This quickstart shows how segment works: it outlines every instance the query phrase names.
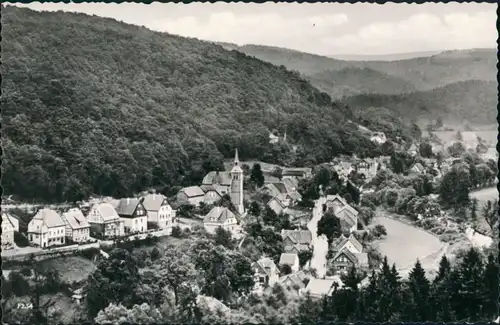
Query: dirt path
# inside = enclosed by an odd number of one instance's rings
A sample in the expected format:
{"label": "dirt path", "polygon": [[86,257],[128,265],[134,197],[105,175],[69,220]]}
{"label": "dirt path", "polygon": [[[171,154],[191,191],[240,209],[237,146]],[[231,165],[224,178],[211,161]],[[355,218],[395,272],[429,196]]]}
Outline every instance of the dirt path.
{"label": "dirt path", "polygon": [[321,198],[317,200],[315,206],[313,210],[313,217],[309,222],[307,226],[312,233],[313,245],[313,256],[310,263],[311,267],[316,269],[318,278],[323,278],[326,274],[326,265],[327,261],[326,256],[328,252],[328,243],[326,237],[323,235],[319,237],[317,235],[317,224],[322,216],[322,206],[325,202],[325,198]]}

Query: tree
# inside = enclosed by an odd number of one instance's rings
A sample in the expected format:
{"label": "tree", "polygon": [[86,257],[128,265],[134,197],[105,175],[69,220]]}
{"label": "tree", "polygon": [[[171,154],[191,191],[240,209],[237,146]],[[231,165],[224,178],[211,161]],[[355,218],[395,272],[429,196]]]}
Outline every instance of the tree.
{"label": "tree", "polygon": [[442,117],[438,117],[436,120],[435,126],[437,129],[441,128],[444,124],[443,125],[443,121]]}
{"label": "tree", "polygon": [[462,135],[460,131],[457,131],[454,137],[457,141],[463,141],[463,139]]}
{"label": "tree", "polygon": [[322,217],[319,221],[317,225],[317,235],[320,236],[324,234],[327,238],[330,245],[336,237],[338,237],[342,234],[342,230],[340,220],[333,212],[327,211]]}
{"label": "tree", "polygon": [[459,158],[461,156],[465,153],[466,149],[462,143],[460,142],[456,142],[451,145],[451,146],[447,148],[448,152],[451,156],[455,158]]}
{"label": "tree", "polygon": [[462,167],[458,167],[454,166],[449,172],[444,175],[440,185],[439,192],[441,200],[447,205],[457,207],[457,208],[462,207],[468,205],[469,201],[469,191],[471,184],[470,179],[470,175],[466,169]]}
{"label": "tree", "polygon": [[418,142],[420,141],[422,134],[422,132],[420,128],[417,124],[412,124],[410,132],[411,132],[411,136]]}
{"label": "tree", "polygon": [[120,324],[124,323],[147,324],[162,323],[163,317],[157,308],[151,307],[145,303],[141,305],[134,305],[130,310],[120,304],[117,305],[112,303],[108,306],[99,312],[94,321],[98,324]]}
{"label": "tree", "polygon": [[291,274],[292,272],[291,266],[287,264],[285,264],[280,267],[280,274],[285,275]]}
{"label": "tree", "polygon": [[252,183],[256,185],[259,188],[263,186],[264,184],[264,176],[262,172],[260,164],[256,163],[255,163],[252,168],[251,171],[250,179]]}
{"label": "tree", "polygon": [[410,272],[408,285],[411,301],[406,301],[407,307],[406,305],[407,312],[405,316],[406,320],[422,322],[429,321],[431,313],[430,312],[431,306],[429,305],[430,293],[430,282],[426,277],[425,272],[418,259],[414,267]]}
{"label": "tree", "polygon": [[477,216],[478,202],[477,198],[473,198],[471,201],[471,218],[473,221],[477,220]]}
{"label": "tree", "polygon": [[432,145],[428,142],[421,142],[419,145],[419,152],[422,157],[427,158],[431,158],[433,155]]}
{"label": "tree", "polygon": [[261,211],[260,207],[258,203],[254,201],[252,201],[248,210],[248,212],[249,214],[257,217],[260,216]]}
{"label": "tree", "polygon": [[499,201],[495,200],[493,204],[489,199],[486,204],[483,208],[482,214],[484,219],[492,231],[494,231],[494,227],[495,225],[498,221]]}
{"label": "tree", "polygon": [[312,259],[313,253],[312,251],[308,249],[309,250],[304,250],[300,251],[298,255],[300,268],[301,267],[305,266],[306,263]]}
{"label": "tree", "polygon": [[499,278],[498,280],[499,268],[498,263],[493,254],[490,253],[487,258],[487,263],[485,267],[483,278],[485,291],[483,313],[488,319],[492,319],[498,316],[498,308],[499,286]]}
{"label": "tree", "polygon": [[484,265],[479,252],[472,247],[465,255],[463,259],[458,266],[456,273],[457,273],[457,278],[455,284],[457,288],[456,293],[456,297],[453,299],[456,305],[455,307],[455,311],[459,320],[465,319],[470,322],[474,322],[478,321],[482,307],[484,303],[485,281],[483,277],[484,273]]}
{"label": "tree", "polygon": [[163,257],[155,263],[154,268],[158,277],[158,283],[162,285],[167,285],[172,289],[174,297],[174,302],[175,306],[179,306],[182,298],[183,288],[185,287],[189,287],[199,282],[196,269],[190,257],[180,250],[172,246],[167,246],[164,253]]}
{"label": "tree", "polygon": [[95,317],[99,310],[103,309],[111,303],[122,303],[126,306],[132,306],[135,299],[134,295],[136,287],[139,283],[139,274],[135,258],[126,250],[117,248],[112,251],[107,259],[103,259],[99,264],[93,274],[89,275],[86,299],[87,309],[90,316]]}
{"label": "tree", "polygon": [[9,281],[10,281],[13,294],[19,297],[21,297],[27,295],[30,291],[30,286],[28,282],[21,274],[16,271],[12,271],[9,275]]}
{"label": "tree", "polygon": [[215,232],[214,238],[216,246],[217,245],[221,245],[227,248],[228,249],[234,249],[234,240],[233,240],[231,232],[221,227],[218,227]]}

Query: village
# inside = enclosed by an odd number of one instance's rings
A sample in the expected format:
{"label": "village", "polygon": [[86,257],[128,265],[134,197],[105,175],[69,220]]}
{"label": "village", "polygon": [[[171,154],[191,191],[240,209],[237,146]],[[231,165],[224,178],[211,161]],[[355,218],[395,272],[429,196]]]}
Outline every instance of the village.
{"label": "village", "polygon": [[[109,256],[100,248],[125,239],[143,239],[149,236],[170,237],[181,231],[197,229],[213,236],[222,230],[226,232],[238,243],[237,247],[243,249],[251,235],[247,231],[259,213],[254,210],[262,210],[266,218],[280,219],[287,216],[286,226],[275,227],[281,236],[282,250],[278,256],[262,256],[253,261],[254,293],[261,293],[278,283],[301,295],[306,294],[319,299],[344,286],[342,278],[354,267],[366,274],[360,285],[367,285],[369,271],[380,266],[382,254],[376,250],[384,246],[373,242],[382,242],[385,235],[391,236],[392,229],[385,229],[381,217],[377,216],[380,210],[363,207],[365,199],[381,191],[379,178],[392,172],[391,156],[374,158],[340,157],[325,165],[314,167],[281,168],[265,163],[246,166],[240,162],[236,148],[231,171],[211,171],[203,179],[202,184],[182,188],[172,199],[153,191],[143,193],[139,196],[119,199],[101,197],[63,207],[46,207],[36,208],[25,232],[20,233],[19,222],[7,209],[2,209],[2,260],[7,261],[24,261],[35,255],[41,260],[70,255],[79,250],[100,249],[102,256]],[[416,210],[414,221],[396,219],[396,223],[406,222],[417,228],[430,229],[421,222],[432,222],[450,229],[454,223],[457,234],[467,234],[469,241],[484,247],[491,245],[491,236],[481,236],[487,239],[479,244],[474,241],[475,230],[456,223],[456,217],[445,214],[439,206],[433,210],[438,194],[420,195],[428,200]],[[414,160],[405,173],[410,177],[425,175],[431,183],[440,182],[445,174],[463,161],[463,157],[422,158],[417,144],[410,144],[405,153]],[[392,261],[398,262],[399,269],[404,275],[418,258],[433,273],[439,260],[446,252],[450,254],[450,243],[437,245],[427,252],[417,252],[415,256],[405,256],[409,265],[401,265],[397,258],[385,255]],[[340,221],[333,237],[327,238],[328,230],[319,230],[320,221],[330,213]],[[342,196],[339,191],[329,188],[332,176],[341,185],[355,190]],[[317,188],[317,194],[303,199],[305,182]],[[422,244],[417,238],[407,247],[401,247],[403,255]],[[493,186],[495,173],[491,173],[480,186]],[[15,238],[22,236],[30,243],[24,247],[17,247]],[[78,301],[83,298],[80,290],[73,295]],[[270,143],[277,143],[270,134]],[[324,173],[328,174],[327,179],[321,179]],[[435,235],[441,234],[434,226]],[[252,182],[252,186],[246,186],[246,182]],[[381,141],[379,135],[374,141]],[[387,251],[394,252],[394,246]],[[252,178],[262,178],[256,182]],[[334,227],[333,223],[325,227]],[[435,238],[430,236],[428,242]]]}

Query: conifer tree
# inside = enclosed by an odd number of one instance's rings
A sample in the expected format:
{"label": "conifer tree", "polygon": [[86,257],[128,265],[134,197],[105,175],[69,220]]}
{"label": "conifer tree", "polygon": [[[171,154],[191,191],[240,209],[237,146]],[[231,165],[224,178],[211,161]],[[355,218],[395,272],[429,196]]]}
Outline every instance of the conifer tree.
{"label": "conifer tree", "polygon": [[430,320],[430,313],[429,309],[431,306],[429,305],[430,291],[430,282],[426,277],[425,272],[419,260],[417,260],[415,266],[410,272],[408,282],[409,294],[412,300],[407,302],[411,307],[407,309],[410,313],[407,317],[408,317],[410,321],[415,321],[424,322]]}
{"label": "conifer tree", "polygon": [[459,265],[457,271],[458,278],[456,283],[457,287],[456,298],[459,298],[456,310],[458,321],[466,321],[473,322],[478,320],[479,318],[483,303],[484,283],[483,275],[484,273],[484,265],[479,252],[472,247],[466,254],[462,261]]}
{"label": "conifer tree", "polygon": [[484,304],[483,315],[488,319],[492,319],[498,317],[498,310],[499,288],[499,282],[498,278],[499,274],[499,267],[494,255],[490,253],[488,256],[488,261],[485,268],[483,277],[484,281],[484,287],[485,291],[484,296]]}

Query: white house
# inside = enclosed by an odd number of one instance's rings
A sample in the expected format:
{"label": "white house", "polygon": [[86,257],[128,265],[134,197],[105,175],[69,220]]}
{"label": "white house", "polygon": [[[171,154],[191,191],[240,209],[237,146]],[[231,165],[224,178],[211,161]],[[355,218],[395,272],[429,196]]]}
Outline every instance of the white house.
{"label": "white house", "polygon": [[55,210],[45,208],[38,211],[28,225],[28,238],[30,242],[43,248],[57,245],[61,245],[65,243],[65,231],[66,225],[62,218]]}
{"label": "white house", "polygon": [[169,203],[164,195],[158,194],[148,194],[142,198],[142,204],[146,210],[147,216],[147,222],[155,224],[158,228],[163,229],[172,229],[173,210]]}
{"label": "white house", "polygon": [[118,201],[115,205],[115,209],[119,216],[124,222],[125,230],[126,233],[138,233],[147,231],[148,227],[147,225],[148,217],[145,209],[140,199],[136,198],[123,198]]}
{"label": "white house", "polygon": [[90,232],[90,225],[80,209],[76,208],[72,208],[62,214],[62,218],[66,225],[65,232],[65,236],[75,242],[85,242],[89,240]]}
{"label": "white house", "polygon": [[232,211],[227,208],[223,207],[215,206],[211,210],[204,218],[204,226],[207,232],[211,233],[215,233],[216,229],[220,227],[226,230],[231,231],[235,230],[237,226],[237,220],[235,215]]}
{"label": "white house", "polygon": [[88,215],[87,219],[91,227],[91,233],[101,238],[110,238],[122,236],[124,235],[124,221],[120,219],[120,218],[115,209],[111,203],[97,203],[92,206]]}
{"label": "white house", "polygon": [[298,255],[295,253],[282,253],[280,257],[279,265],[281,266],[285,265],[289,265],[292,271],[292,273],[297,272],[298,272],[300,266],[299,261]]}
{"label": "white house", "polygon": [[19,224],[18,220],[9,214],[7,213],[2,213],[2,232],[1,236],[2,248],[4,249],[8,247],[12,247],[14,244],[14,232],[19,231]]}
{"label": "white house", "polygon": [[274,263],[272,259],[265,257],[252,264],[252,268],[254,272],[254,280],[256,288],[263,286],[272,286],[279,281],[279,270],[275,263]]}

